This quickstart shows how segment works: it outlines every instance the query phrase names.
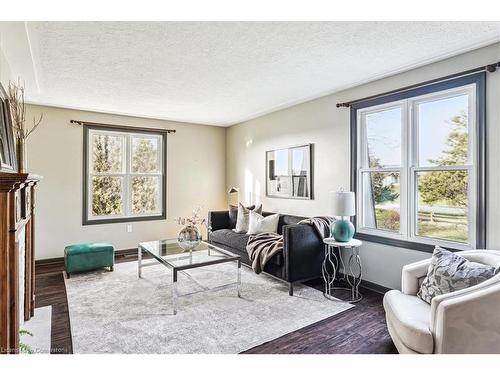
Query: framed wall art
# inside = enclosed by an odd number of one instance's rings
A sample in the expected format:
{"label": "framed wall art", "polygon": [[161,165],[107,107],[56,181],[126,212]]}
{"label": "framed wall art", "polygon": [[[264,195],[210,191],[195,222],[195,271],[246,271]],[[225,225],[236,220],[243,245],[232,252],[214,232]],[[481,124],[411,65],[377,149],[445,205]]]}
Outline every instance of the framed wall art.
{"label": "framed wall art", "polygon": [[12,123],[7,95],[2,85],[0,83],[0,171],[7,172],[13,172],[17,171],[15,145],[14,141]]}
{"label": "framed wall art", "polygon": [[266,196],[278,198],[303,199],[313,199],[312,158],[313,144],[309,144],[270,151],[266,151]]}

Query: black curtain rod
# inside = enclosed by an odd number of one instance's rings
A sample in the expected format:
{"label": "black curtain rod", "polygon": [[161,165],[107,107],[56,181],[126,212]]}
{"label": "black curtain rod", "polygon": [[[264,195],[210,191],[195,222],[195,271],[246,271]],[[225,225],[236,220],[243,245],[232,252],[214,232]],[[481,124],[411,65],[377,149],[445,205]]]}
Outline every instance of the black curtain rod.
{"label": "black curtain rod", "polygon": [[139,127],[122,125],[108,124],[103,123],[89,122],[77,120],[70,120],[70,123],[80,125],[87,125],[91,126],[96,127],[110,128],[119,130],[122,129],[142,131],[148,131],[160,133],[174,133],[177,131],[174,129],[148,128],[144,127]]}
{"label": "black curtain rod", "polygon": [[455,78],[472,74],[478,72],[482,71],[486,71],[491,73],[496,71],[500,66],[500,62],[496,62],[498,63],[491,64],[473,69],[457,73],[416,84],[393,90],[379,94],[366,97],[348,102],[342,103],[337,103],[335,107],[340,108],[344,107],[347,108],[353,104],[368,100],[382,97],[401,92],[407,91],[412,89],[429,85],[435,83],[448,80]]}

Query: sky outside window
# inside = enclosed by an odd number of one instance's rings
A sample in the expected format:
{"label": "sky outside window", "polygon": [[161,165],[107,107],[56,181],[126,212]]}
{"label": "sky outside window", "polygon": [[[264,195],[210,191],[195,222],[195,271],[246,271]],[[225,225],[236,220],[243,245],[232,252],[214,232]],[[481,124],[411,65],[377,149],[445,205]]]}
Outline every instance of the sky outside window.
{"label": "sky outside window", "polygon": [[[447,143],[448,135],[457,128],[451,123],[451,119],[456,116],[467,115],[468,111],[468,94],[419,104],[417,108],[419,120],[419,166],[430,166],[437,165],[429,161],[438,159],[442,156],[442,152],[448,149]],[[467,129],[459,129],[463,132],[467,132]]]}

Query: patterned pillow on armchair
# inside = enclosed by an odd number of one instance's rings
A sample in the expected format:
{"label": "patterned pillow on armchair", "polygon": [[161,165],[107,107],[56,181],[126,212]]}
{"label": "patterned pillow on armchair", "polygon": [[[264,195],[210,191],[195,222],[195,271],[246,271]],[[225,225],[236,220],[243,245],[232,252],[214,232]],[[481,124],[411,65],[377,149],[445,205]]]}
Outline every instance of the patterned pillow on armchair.
{"label": "patterned pillow on armchair", "polygon": [[436,246],[434,250],[431,262],[428,269],[427,275],[423,281],[417,296],[426,302],[430,304],[432,299],[436,296],[467,288],[478,284],[494,276],[497,271],[494,267],[470,261],[461,256],[443,248]]}

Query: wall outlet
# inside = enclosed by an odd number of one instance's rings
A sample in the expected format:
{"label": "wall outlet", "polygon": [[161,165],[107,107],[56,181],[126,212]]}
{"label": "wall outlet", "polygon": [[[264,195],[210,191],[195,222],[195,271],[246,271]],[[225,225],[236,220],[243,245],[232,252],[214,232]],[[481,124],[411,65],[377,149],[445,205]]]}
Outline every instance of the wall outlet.
{"label": "wall outlet", "polygon": [[132,231],[132,224],[127,224],[126,229],[127,229],[127,233],[131,233]]}

